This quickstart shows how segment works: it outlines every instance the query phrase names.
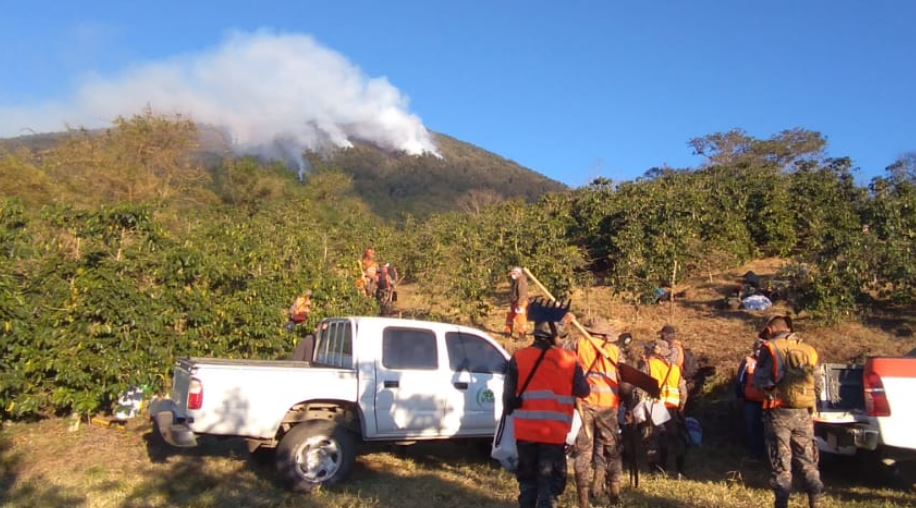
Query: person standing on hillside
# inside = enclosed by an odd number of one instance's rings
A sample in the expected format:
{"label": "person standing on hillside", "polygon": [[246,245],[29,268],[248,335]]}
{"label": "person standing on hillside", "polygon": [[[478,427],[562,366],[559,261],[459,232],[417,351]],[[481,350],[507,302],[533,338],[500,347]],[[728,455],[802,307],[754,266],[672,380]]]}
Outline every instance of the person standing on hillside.
{"label": "person standing on hillside", "polygon": [[567,476],[566,439],[572,424],[576,398],[589,396],[590,388],[575,354],[558,347],[558,324],[554,322],[539,322],[535,324],[533,344],[516,352],[510,360],[504,382],[503,401],[506,413],[514,416],[515,434],[518,457],[516,476],[519,486],[518,504],[522,508],[555,508],[559,497],[565,489]]}
{"label": "person standing on hillside", "polygon": [[754,380],[758,357],[764,341],[758,338],[754,344],[751,354],[744,359],[739,366],[735,387],[737,400],[740,404],[745,426],[745,443],[752,458],[761,460],[765,455],[765,441],[764,441],[762,404],[767,396],[755,385]]}
{"label": "person standing on hillside", "polygon": [[818,360],[817,353],[810,345],[803,343],[798,335],[793,332],[790,318],[782,316],[773,316],[760,332],[759,337],[766,342],[762,345],[754,374],[754,383],[766,396],[762,405],[764,430],[771,472],[770,485],[775,495],[775,508],[787,508],[791,493],[793,465],[801,475],[804,488],[807,493],[810,508],[817,508],[820,504],[824,487],[819,474],[812,416],[816,406],[818,383],[816,368]]}
{"label": "person standing on hillside", "polygon": [[596,499],[606,492],[612,505],[618,505],[620,498],[620,480],[622,472],[620,438],[618,431],[618,411],[620,404],[620,381],[617,367],[620,360],[620,350],[614,342],[618,339],[616,333],[605,319],[596,316],[586,329],[600,344],[600,348],[584,337],[578,341],[576,349],[578,360],[585,373],[591,392],[579,407],[582,425],[576,441],[576,455],[574,467],[579,504],[579,508],[587,508],[591,505],[589,495]]}
{"label": "person standing on hillside", "polygon": [[697,385],[696,380],[698,372],[698,364],[692,352],[685,348],[684,344],[680,339],[676,328],[670,324],[666,324],[659,332],[660,338],[668,343],[670,353],[668,359],[670,363],[677,365],[686,384],[687,390],[686,395],[693,395]]}
{"label": "person standing on hillside", "polygon": [[312,292],[310,290],[306,290],[294,300],[288,311],[289,320],[287,324],[287,330],[291,332],[295,329],[295,327],[307,321],[310,314],[312,302],[311,301]]}
{"label": "person standing on hillside", "polygon": [[507,314],[505,325],[504,333],[507,338],[513,338],[516,334],[523,339],[527,332],[528,283],[527,279],[521,267],[515,267],[510,270],[509,275],[511,279],[510,296],[510,308]]}
{"label": "person standing on hillside", "polygon": [[651,404],[663,404],[668,417],[663,423],[657,425],[649,417],[644,424],[644,435],[646,439],[647,462],[651,471],[664,473],[667,469],[669,455],[673,455],[678,474],[684,474],[685,444],[681,436],[681,424],[683,411],[687,400],[687,390],[686,383],[677,364],[670,361],[671,353],[667,340],[656,340],[648,354],[643,370],[656,380],[660,389],[659,399]]}
{"label": "person standing on hillside", "polygon": [[370,247],[364,253],[361,262],[362,271],[361,278],[358,285],[366,297],[374,297],[376,293],[378,277],[378,265],[375,258],[375,253],[374,249]]}
{"label": "person standing on hillside", "polygon": [[682,373],[684,372],[686,353],[683,344],[679,338],[675,327],[667,323],[659,332],[659,337],[668,343],[670,353],[668,359],[669,362],[676,365],[680,368]]}
{"label": "person standing on hillside", "polygon": [[394,306],[397,299],[396,286],[399,279],[397,271],[391,264],[386,262],[378,269],[376,293],[375,295],[378,303],[381,316],[393,316],[395,313]]}

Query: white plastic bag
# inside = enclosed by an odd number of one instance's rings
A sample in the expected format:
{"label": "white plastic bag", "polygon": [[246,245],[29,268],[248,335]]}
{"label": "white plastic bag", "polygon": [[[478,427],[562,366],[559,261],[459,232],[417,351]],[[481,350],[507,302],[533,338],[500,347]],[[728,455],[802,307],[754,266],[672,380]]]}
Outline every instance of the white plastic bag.
{"label": "white plastic bag", "polygon": [[514,429],[514,417],[510,415],[504,415],[500,421],[493,442],[491,450],[491,457],[499,462],[502,467],[511,472],[516,472],[518,459]]}
{"label": "white plastic bag", "polygon": [[[518,456],[514,428],[514,416],[505,416],[501,419],[496,432],[491,449],[491,457],[499,462],[501,466],[510,472],[515,472],[518,464]],[[578,411],[574,411],[573,418],[570,430],[566,437],[566,444],[571,446],[575,444],[579,432],[582,426],[582,421]]]}
{"label": "white plastic bag", "polygon": [[133,387],[121,396],[116,403],[114,414],[115,418],[122,421],[134,418],[140,414],[143,406],[145,395],[143,387]]}
{"label": "white plastic bag", "polygon": [[635,422],[640,424],[650,419],[654,426],[662,425],[671,419],[670,411],[660,401],[649,399],[643,399],[632,409],[632,414]]}

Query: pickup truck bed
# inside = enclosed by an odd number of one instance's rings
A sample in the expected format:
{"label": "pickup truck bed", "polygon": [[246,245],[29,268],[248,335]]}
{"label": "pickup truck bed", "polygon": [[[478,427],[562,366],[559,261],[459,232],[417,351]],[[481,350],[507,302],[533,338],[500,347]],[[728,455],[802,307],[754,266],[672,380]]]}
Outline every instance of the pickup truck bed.
{"label": "pickup truck bed", "polygon": [[373,317],[326,318],[317,328],[310,361],[264,361],[194,358],[177,361],[170,397],[153,400],[149,413],[166,441],[175,446],[195,446],[199,435],[246,438],[251,447],[277,447],[278,468],[294,489],[307,490],[342,479],[352,464],[358,444],[363,441],[412,441],[424,439],[492,438],[501,412],[501,393],[508,354],[484,332],[455,324]]}

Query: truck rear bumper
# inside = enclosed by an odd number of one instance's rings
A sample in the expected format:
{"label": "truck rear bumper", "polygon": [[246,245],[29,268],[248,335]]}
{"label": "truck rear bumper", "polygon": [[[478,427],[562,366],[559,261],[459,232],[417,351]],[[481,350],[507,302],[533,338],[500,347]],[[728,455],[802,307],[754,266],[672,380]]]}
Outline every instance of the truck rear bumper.
{"label": "truck rear bumper", "polygon": [[857,449],[874,450],[879,446],[879,432],[867,425],[855,424],[841,424],[815,423],[816,440],[821,451],[842,455],[854,455]]}
{"label": "truck rear bumper", "polygon": [[157,398],[150,403],[149,410],[150,417],[162,438],[169,444],[176,447],[193,447],[197,445],[197,438],[193,431],[183,422],[177,421],[176,414],[176,405],[171,399]]}

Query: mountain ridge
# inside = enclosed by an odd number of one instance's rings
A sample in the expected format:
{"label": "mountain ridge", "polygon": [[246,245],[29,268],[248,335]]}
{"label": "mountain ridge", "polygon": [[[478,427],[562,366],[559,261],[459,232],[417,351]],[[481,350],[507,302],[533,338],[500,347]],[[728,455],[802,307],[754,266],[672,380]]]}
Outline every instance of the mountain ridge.
{"label": "mountain ridge", "polygon": [[[419,216],[455,211],[478,211],[486,206],[507,200],[520,199],[530,203],[547,193],[566,191],[567,186],[495,153],[441,133],[433,133],[441,157],[426,155],[416,156],[384,149],[364,141],[353,141],[351,147],[303,153],[312,174],[330,170],[340,171],[351,178],[356,195],[365,201],[372,211],[385,218],[397,218],[407,214]],[[100,137],[116,128],[39,133],[0,140],[0,150],[12,153],[23,150],[36,154],[51,151],[77,136]],[[216,172],[229,161],[246,157],[236,153],[228,139],[216,128],[198,125],[194,160]],[[294,174],[295,165],[287,161],[287,165]]]}

